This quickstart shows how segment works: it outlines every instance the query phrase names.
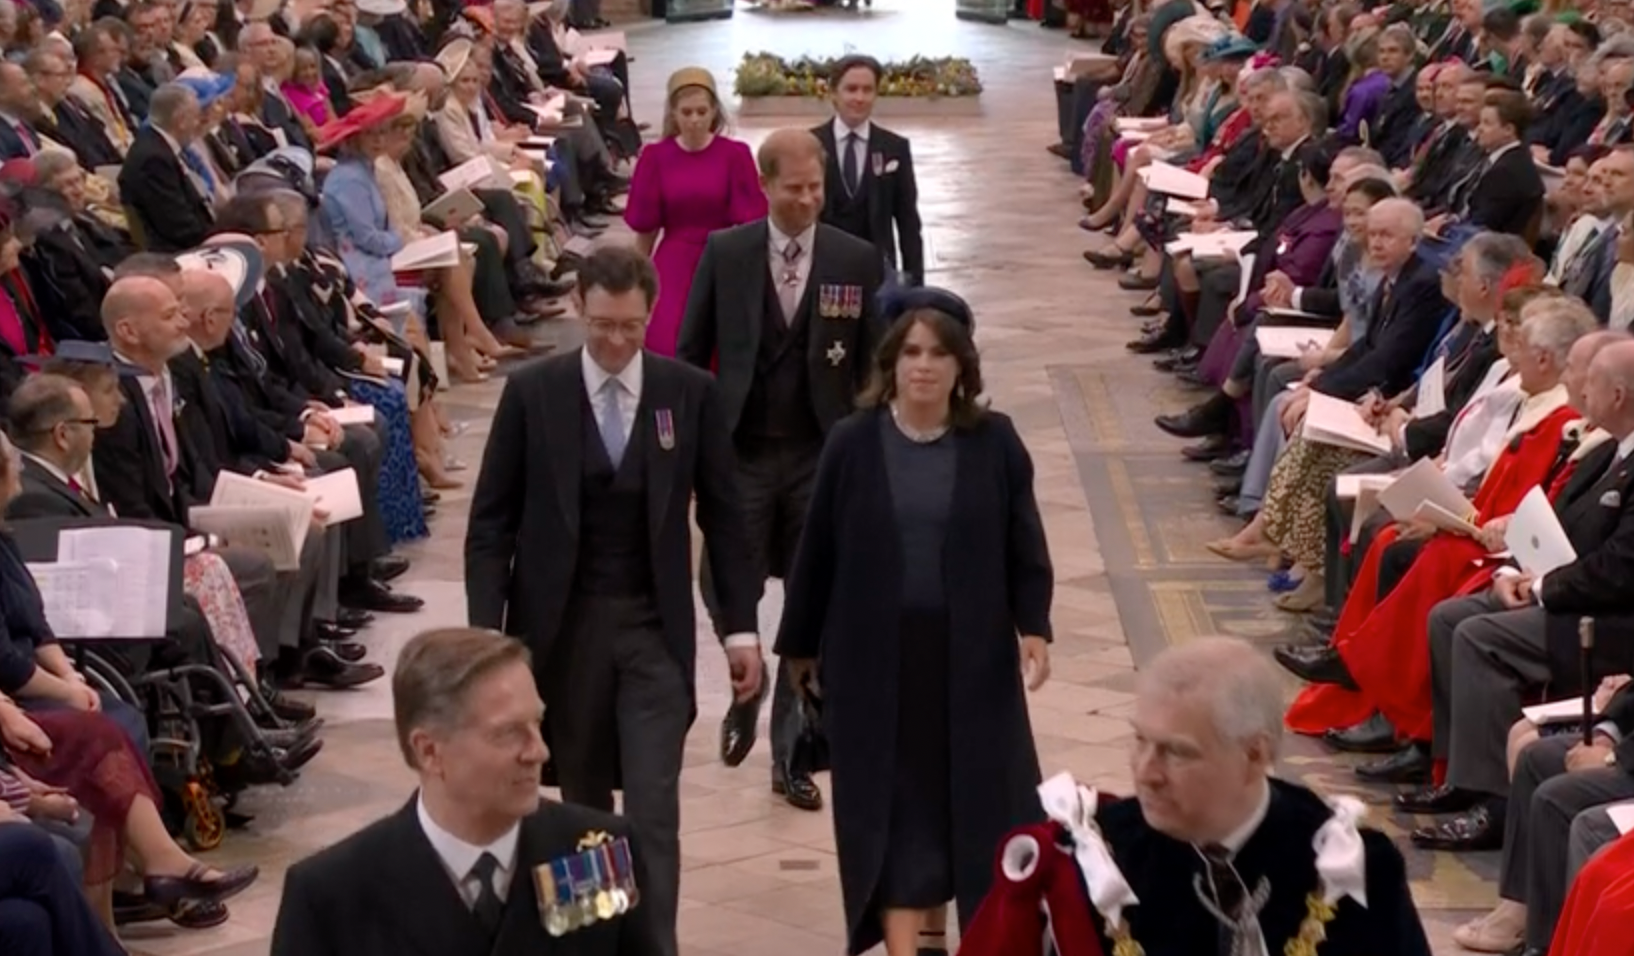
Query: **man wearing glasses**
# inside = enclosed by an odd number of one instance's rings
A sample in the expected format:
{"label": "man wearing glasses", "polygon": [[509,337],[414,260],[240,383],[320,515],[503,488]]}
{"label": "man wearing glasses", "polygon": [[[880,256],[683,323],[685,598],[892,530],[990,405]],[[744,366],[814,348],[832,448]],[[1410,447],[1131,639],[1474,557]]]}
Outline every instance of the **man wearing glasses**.
{"label": "man wearing glasses", "polygon": [[733,697],[752,700],[761,688],[761,656],[755,622],[759,593],[736,495],[734,454],[721,396],[708,373],[641,349],[658,284],[650,259],[629,247],[604,247],[593,252],[578,269],[575,303],[587,329],[584,348],[538,362],[508,377],[493,421],[471,507],[464,555],[470,624],[502,630],[529,645],[546,714],[543,734],[552,754],[545,781],[559,783],[565,801],[611,811],[615,788],[648,865],[642,899],[665,956],[674,956],[680,868],[678,786],[686,734],[697,709],[694,670],[696,650],[689,511],[693,496],[718,596]]}

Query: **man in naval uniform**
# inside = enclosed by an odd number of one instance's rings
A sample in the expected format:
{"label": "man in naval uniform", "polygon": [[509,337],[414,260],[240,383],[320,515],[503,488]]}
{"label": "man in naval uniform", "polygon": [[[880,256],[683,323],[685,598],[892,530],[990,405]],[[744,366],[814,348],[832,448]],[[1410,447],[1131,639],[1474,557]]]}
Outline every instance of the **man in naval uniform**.
{"label": "man in naval uniform", "polygon": [[924,277],[922,227],[917,205],[917,188],[909,140],[872,122],[871,117],[883,71],[878,61],[866,55],[849,55],[838,60],[828,80],[836,114],[831,121],[812,129],[828,154],[821,221],[873,244],[904,286],[922,286]]}
{"label": "man in naval uniform", "polygon": [[[1283,687],[1268,658],[1238,639],[1209,638],[1168,649],[1141,672],[1133,725],[1137,737],[1131,761],[1137,796],[1103,805],[1096,817],[1114,860],[1139,902],[1122,911],[1129,936],[1153,956],[1275,956],[1307,930],[1308,896],[1321,893],[1313,839],[1336,812],[1311,790],[1271,777],[1282,727]],[[1429,956],[1430,949],[1409,891],[1402,857],[1387,837],[1371,829],[1352,830],[1353,865],[1348,887],[1331,881],[1327,886],[1363,897],[1341,896],[1321,929],[1326,941],[1313,951],[1325,956]]]}
{"label": "man in naval uniform", "polygon": [[[818,221],[824,199],[825,157],[817,137],[802,129],[775,130],[760,147],[756,161],[769,207],[768,218],[711,234],[695,273],[678,342],[677,357],[700,368],[716,366],[725,430],[736,450],[741,499],[757,583],[787,574],[803,526],[824,435],[853,409],[854,399],[868,379],[875,344],[879,341],[875,301],[883,276],[883,259],[870,244]],[[795,693],[781,664],[772,700],[772,789],[796,807],[813,811],[821,808],[821,792],[806,772],[785,772],[786,758],[803,725]],[[722,734],[722,755],[730,765],[741,761],[753,744],[759,699],[729,712]],[[730,632],[718,579],[709,580],[718,567],[709,561],[703,590],[719,634]]]}
{"label": "man in naval uniform", "polygon": [[604,247],[592,253],[578,270],[576,302],[587,332],[584,348],[538,362],[510,376],[499,402],[472,500],[465,565],[470,623],[515,635],[531,649],[556,779],[566,801],[611,811],[614,790],[623,787],[623,810],[647,858],[643,901],[659,939],[661,956],[674,956],[680,867],[678,785],[686,733],[695,715],[694,661],[696,649],[689,512],[694,497],[719,600],[719,616],[736,699],[750,700],[760,692],[762,658],[756,632],[756,604],[763,584],[755,575],[739,509],[727,400],[707,374],[641,348],[658,286],[649,258],[628,247]]}

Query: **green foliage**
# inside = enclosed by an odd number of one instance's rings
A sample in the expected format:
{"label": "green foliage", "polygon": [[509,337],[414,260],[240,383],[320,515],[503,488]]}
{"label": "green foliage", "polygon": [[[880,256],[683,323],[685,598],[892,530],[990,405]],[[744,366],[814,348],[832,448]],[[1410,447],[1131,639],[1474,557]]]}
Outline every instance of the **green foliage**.
{"label": "green foliage", "polygon": [[[746,54],[735,75],[734,90],[741,97],[773,97],[778,96],[823,97],[828,95],[827,79],[837,58],[800,57],[791,61],[763,52]],[[978,95],[982,89],[975,67],[968,59],[953,57],[936,58],[917,56],[906,61],[884,63],[879,95],[894,97],[964,97]]]}

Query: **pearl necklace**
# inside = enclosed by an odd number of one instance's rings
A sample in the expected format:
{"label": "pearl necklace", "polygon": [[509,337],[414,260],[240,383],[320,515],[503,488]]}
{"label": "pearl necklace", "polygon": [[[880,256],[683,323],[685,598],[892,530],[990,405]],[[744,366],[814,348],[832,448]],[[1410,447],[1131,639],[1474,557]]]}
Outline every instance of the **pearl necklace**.
{"label": "pearl necklace", "polygon": [[917,444],[927,444],[935,442],[944,436],[950,430],[950,425],[945,423],[935,428],[927,430],[918,430],[907,424],[902,420],[898,405],[892,404],[890,408],[893,421],[900,432],[910,441]]}

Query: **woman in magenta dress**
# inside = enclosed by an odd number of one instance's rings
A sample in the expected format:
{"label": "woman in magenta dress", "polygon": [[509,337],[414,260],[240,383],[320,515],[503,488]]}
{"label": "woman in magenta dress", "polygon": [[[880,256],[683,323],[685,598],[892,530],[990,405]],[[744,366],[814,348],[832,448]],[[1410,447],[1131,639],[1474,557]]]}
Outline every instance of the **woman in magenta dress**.
{"label": "woman in magenta dress", "polygon": [[711,73],[701,68],[683,68],[669,77],[663,140],[645,146],[636,165],[623,217],[636,234],[639,247],[651,254],[660,279],[659,293],[644,345],[656,353],[673,357],[691,281],[710,232],[763,218],[768,210],[753,157],[746,144],[720,135],[724,119]]}

